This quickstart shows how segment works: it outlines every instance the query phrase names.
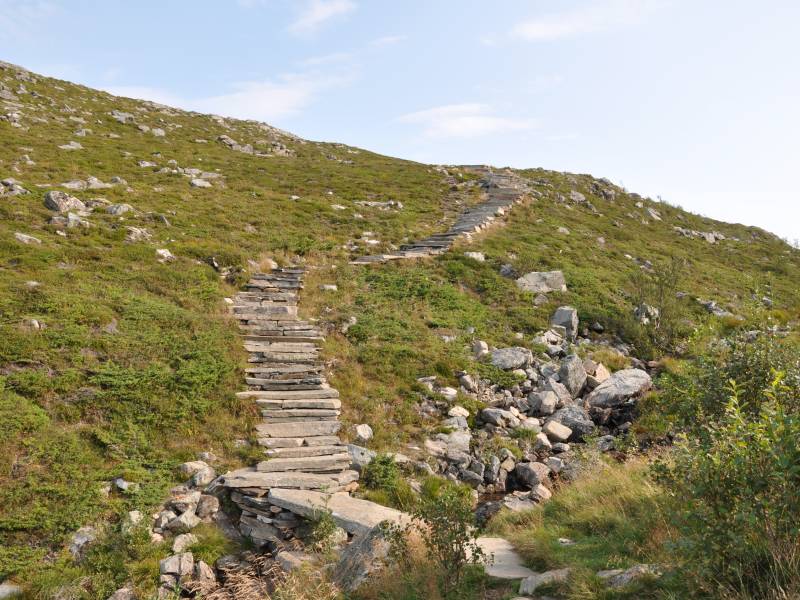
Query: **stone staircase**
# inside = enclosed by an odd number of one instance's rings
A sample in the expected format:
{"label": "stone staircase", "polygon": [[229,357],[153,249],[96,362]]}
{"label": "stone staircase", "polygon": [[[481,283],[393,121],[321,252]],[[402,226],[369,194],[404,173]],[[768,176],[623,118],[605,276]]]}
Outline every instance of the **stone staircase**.
{"label": "stone staircase", "polygon": [[223,485],[231,490],[231,499],[242,509],[240,531],[257,543],[281,542],[292,538],[292,530],[298,523],[296,512],[270,501],[270,493],[279,490],[314,490],[316,499],[338,492],[347,492],[357,487],[358,472],[350,469],[350,454],[337,435],[341,425],[339,419],[341,404],[338,391],[330,387],[324,378],[324,367],[319,358],[319,344],[324,340],[318,327],[297,317],[298,292],[302,289],[304,271],[300,269],[276,269],[268,274],[256,274],[234,299],[233,314],[239,321],[250,366],[245,370],[248,390],[238,393],[240,397],[255,400],[263,419],[256,426],[258,444],[263,448],[265,459],[254,466],[227,473],[223,476]]}
{"label": "stone staircase", "polygon": [[[365,500],[351,497],[350,492],[358,488],[358,472],[350,469],[351,455],[338,436],[341,404],[338,391],[328,385],[319,356],[319,345],[324,340],[317,327],[297,317],[297,303],[304,273],[303,269],[276,269],[268,274],[256,274],[235,298],[232,312],[239,321],[250,366],[246,369],[247,390],[237,395],[256,401],[263,419],[256,426],[257,439],[266,459],[253,466],[229,472],[222,476],[220,484],[229,490],[231,499],[241,510],[238,526],[240,532],[257,546],[275,550],[292,543],[302,519],[312,519],[322,511],[328,511],[337,525],[353,536],[366,536],[373,527],[385,521],[401,524],[411,523],[409,514]],[[489,576],[506,579],[518,579],[532,575],[506,540],[482,537],[477,540],[479,546],[495,560],[486,566]]]}
{"label": "stone staircase", "polygon": [[464,211],[448,231],[430,236],[420,241],[401,246],[399,251],[389,254],[384,254],[356,257],[350,264],[362,265],[388,262],[394,260],[425,257],[441,254],[449,250],[458,239],[471,236],[491,225],[493,221],[507,213],[514,205],[523,201],[528,190],[526,184],[513,174],[497,172],[490,167],[470,167],[472,171],[482,174],[481,184],[485,192],[486,198],[483,202]]}

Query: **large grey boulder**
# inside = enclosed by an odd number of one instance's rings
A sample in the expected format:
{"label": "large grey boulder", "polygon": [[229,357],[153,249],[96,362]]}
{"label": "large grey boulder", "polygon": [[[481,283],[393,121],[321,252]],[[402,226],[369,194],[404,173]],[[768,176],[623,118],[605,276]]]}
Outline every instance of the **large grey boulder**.
{"label": "large grey boulder", "polygon": [[533,392],[527,396],[531,414],[536,415],[547,416],[553,414],[555,411],[559,401],[558,397],[553,391],[545,390],[543,391]]}
{"label": "large grey boulder", "polygon": [[616,372],[596,387],[586,399],[590,406],[605,408],[615,407],[625,402],[629,399],[640,395],[652,387],[652,380],[648,373],[640,369],[625,369]]}
{"label": "large grey boulder", "polygon": [[562,360],[559,372],[560,383],[566,387],[573,399],[579,397],[586,383],[587,375],[581,358],[573,354]]}
{"label": "large grey boulder", "polygon": [[506,370],[521,369],[531,364],[533,357],[532,353],[529,349],[521,347],[511,347],[498,349],[491,351],[491,361],[492,365],[501,369]]}
{"label": "large grey boulder", "polygon": [[572,434],[569,439],[572,440],[579,440],[593,432],[595,427],[586,410],[577,404],[573,404],[562,408],[557,411],[550,417],[549,421],[555,421],[567,427],[572,430]]}
{"label": "large grey boulder", "polygon": [[566,337],[570,340],[575,340],[578,331],[579,321],[577,310],[570,306],[561,306],[555,311],[550,320],[550,325],[554,327],[563,327],[566,331]]}
{"label": "large grey boulder", "polygon": [[546,293],[554,291],[567,292],[566,281],[562,271],[552,271],[550,272],[531,272],[524,275],[516,280],[517,286],[524,291],[529,291],[535,293]]}
{"label": "large grey boulder", "polygon": [[44,204],[46,208],[63,213],[73,210],[82,211],[86,210],[85,204],[80,200],[62,191],[56,190],[51,190],[46,193],[44,199]]}
{"label": "large grey boulder", "polygon": [[547,480],[550,470],[548,466],[539,462],[527,462],[517,464],[514,470],[514,472],[519,482],[524,484],[530,488],[533,488]]}
{"label": "large grey boulder", "polygon": [[342,591],[349,592],[354,591],[374,573],[379,571],[384,567],[390,548],[390,544],[381,525],[379,524],[366,533],[357,536],[345,549],[341,554],[339,560],[333,569],[332,578]]}
{"label": "large grey boulder", "polygon": [[569,567],[564,569],[554,570],[535,574],[526,578],[520,583],[519,595],[532,595],[539,587],[555,583],[560,583],[566,581],[570,573]]}

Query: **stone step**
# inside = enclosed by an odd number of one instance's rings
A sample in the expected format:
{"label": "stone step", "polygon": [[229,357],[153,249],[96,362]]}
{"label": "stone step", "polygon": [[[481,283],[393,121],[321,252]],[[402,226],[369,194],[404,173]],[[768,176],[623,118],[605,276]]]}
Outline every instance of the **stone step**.
{"label": "stone step", "polygon": [[247,342],[258,342],[270,344],[278,342],[286,342],[294,344],[311,344],[318,345],[325,341],[325,338],[320,335],[315,336],[287,335],[276,333],[273,335],[252,335],[248,334],[241,337]]}
{"label": "stone step", "polygon": [[276,418],[281,419],[286,419],[294,417],[304,418],[321,417],[336,417],[340,414],[339,410],[333,409],[287,408],[283,406],[277,409],[267,408],[260,411],[263,418],[270,419]]}
{"label": "stone step", "polygon": [[279,423],[275,424],[265,423],[260,423],[255,426],[259,438],[293,438],[317,436],[329,436],[334,435],[341,429],[341,423],[336,420],[331,421],[309,421],[289,423]]}
{"label": "stone step", "polygon": [[260,472],[252,468],[248,468],[226,473],[223,477],[223,484],[229,488],[243,488],[262,489],[287,488],[305,490],[330,490],[340,488],[358,480],[358,472],[348,470],[341,473],[331,474],[280,473]]}
{"label": "stone step", "polygon": [[325,445],[323,446],[306,446],[282,448],[275,448],[267,449],[263,452],[270,457],[288,458],[299,457],[324,456],[338,454],[348,447],[341,445]]}
{"label": "stone step", "polygon": [[293,438],[258,438],[257,440],[259,445],[269,449],[280,448],[289,448],[310,447],[325,446],[341,444],[341,440],[336,436],[321,435],[323,436],[309,436]]}
{"label": "stone step", "polygon": [[277,417],[263,418],[261,422],[268,424],[274,424],[297,423],[313,421],[320,421],[324,422],[329,421],[338,421],[338,416],[317,416],[315,417]]}
{"label": "stone step", "polygon": [[297,471],[317,473],[322,472],[342,471],[348,468],[351,462],[350,454],[346,451],[341,453],[325,456],[295,457],[289,457],[271,458],[268,460],[260,462],[256,465],[256,470],[260,472],[278,472]]}
{"label": "stone step", "polygon": [[337,398],[328,398],[326,399],[257,399],[256,403],[261,409],[266,410],[289,409],[289,410],[304,409],[317,409],[338,411],[341,407],[341,401]]}
{"label": "stone step", "polygon": [[245,338],[244,347],[248,352],[275,353],[293,353],[316,354],[320,348],[313,343],[309,343],[285,341],[276,341],[254,340]]}
{"label": "stone step", "polygon": [[317,352],[309,353],[301,353],[262,351],[256,351],[248,350],[249,354],[249,358],[248,362],[253,363],[314,363],[321,364]]}
{"label": "stone step", "polygon": [[264,391],[258,391],[252,390],[239,392],[235,395],[240,398],[245,398],[269,400],[315,400],[322,399],[339,398],[339,392],[334,388],[324,386],[319,389],[311,390]]}
{"label": "stone step", "polygon": [[267,496],[268,500],[273,504],[305,518],[313,518],[321,511],[330,511],[331,515],[336,523],[351,534],[358,535],[365,534],[374,527],[384,521],[404,525],[411,521],[411,517],[406,513],[365,500],[354,498],[345,493],[335,493],[329,494],[293,489],[278,489],[272,488]]}
{"label": "stone step", "polygon": [[310,378],[302,379],[294,379],[280,380],[253,378],[246,378],[246,383],[254,387],[260,388],[265,391],[282,391],[319,390],[324,388],[324,381],[320,378],[315,381]]}

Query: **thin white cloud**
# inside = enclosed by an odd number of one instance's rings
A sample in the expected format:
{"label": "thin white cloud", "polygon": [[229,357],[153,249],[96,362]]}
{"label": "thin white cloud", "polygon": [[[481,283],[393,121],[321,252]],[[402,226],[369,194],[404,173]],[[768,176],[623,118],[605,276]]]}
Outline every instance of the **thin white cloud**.
{"label": "thin white cloud", "polygon": [[548,41],[628,27],[642,23],[664,4],[664,0],[600,0],[583,5],[576,9],[548,14],[520,22],[511,29],[510,33],[512,37],[529,41]]}
{"label": "thin white cloud", "polygon": [[388,35],[386,36],[380,37],[369,42],[370,45],[378,47],[391,45],[399,43],[409,38],[405,35]]}
{"label": "thin white cloud", "polygon": [[441,138],[470,138],[502,133],[518,132],[533,129],[536,125],[536,121],[528,118],[515,118],[495,115],[490,106],[478,103],[461,103],[441,106],[410,113],[399,117],[399,122],[421,125],[425,136]]}
{"label": "thin white cloud", "polygon": [[333,19],[347,14],[355,10],[357,4],[352,0],[309,0],[299,16],[289,27],[289,32],[298,35],[310,34],[315,32],[327,22]]}
{"label": "thin white cloud", "polygon": [[330,54],[310,57],[299,62],[298,64],[305,67],[313,67],[335,63],[347,62],[353,58],[353,54],[348,52],[336,52]]}
{"label": "thin white cloud", "polygon": [[352,80],[353,75],[348,73],[336,74],[295,73],[283,75],[275,79],[269,80],[244,82],[236,84],[231,91],[220,95],[196,98],[184,98],[163,89],[143,86],[105,86],[106,91],[115,95],[150,100],[158,103],[204,113],[211,113],[225,116],[271,122],[297,115],[314,102],[323,91],[343,85]]}

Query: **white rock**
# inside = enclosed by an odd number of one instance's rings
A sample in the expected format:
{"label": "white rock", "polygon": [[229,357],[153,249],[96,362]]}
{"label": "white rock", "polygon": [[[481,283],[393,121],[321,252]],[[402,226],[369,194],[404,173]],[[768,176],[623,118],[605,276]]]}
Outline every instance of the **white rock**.
{"label": "white rock", "polygon": [[371,427],[367,424],[359,424],[354,428],[357,439],[362,442],[366,442],[373,438],[373,431]]}

